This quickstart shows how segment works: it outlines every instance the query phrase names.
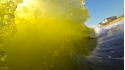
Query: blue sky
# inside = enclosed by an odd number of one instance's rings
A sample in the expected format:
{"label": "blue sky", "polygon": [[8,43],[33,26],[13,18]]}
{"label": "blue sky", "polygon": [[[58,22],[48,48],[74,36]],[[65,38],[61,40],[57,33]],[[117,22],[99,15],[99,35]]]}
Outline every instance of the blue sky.
{"label": "blue sky", "polygon": [[86,1],[84,6],[85,6],[86,9],[88,9],[89,15],[90,16],[89,19],[84,23],[88,26],[93,25],[98,25],[99,22],[101,22],[106,18],[113,16],[117,16],[118,17],[124,14],[124,0],[84,0]]}

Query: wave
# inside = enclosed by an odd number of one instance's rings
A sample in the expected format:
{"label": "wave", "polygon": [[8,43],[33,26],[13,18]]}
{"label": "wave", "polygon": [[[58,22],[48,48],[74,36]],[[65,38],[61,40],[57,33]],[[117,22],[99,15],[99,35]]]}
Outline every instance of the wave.
{"label": "wave", "polygon": [[[0,48],[7,51],[6,54],[8,54],[7,59],[3,59],[7,62],[7,65],[4,61],[4,64],[5,68],[9,66],[11,70],[16,69],[47,69],[45,70],[52,69],[50,70],[61,69],[65,70],[68,69],[73,69],[73,67],[71,63],[73,54],[84,55],[88,55],[88,52],[92,51],[96,45],[96,39],[95,33],[94,30],[90,29],[84,24],[85,22],[89,17],[88,10],[84,7],[85,1],[83,0],[23,0],[1,0],[0,3],[0,14],[1,15],[0,20],[1,25],[0,38],[1,39],[0,44],[2,44]],[[95,38],[95,39],[91,39],[91,38]],[[74,60],[77,61],[77,60],[78,59]]]}
{"label": "wave", "polygon": [[124,24],[124,20],[120,20],[122,21],[119,21],[108,26],[99,27],[98,25],[92,25],[88,26],[89,28],[94,29],[95,33],[96,33],[96,37],[102,36],[101,35],[106,33],[110,30],[114,28],[120,27],[119,28],[121,27],[123,31],[124,26],[123,28]]}

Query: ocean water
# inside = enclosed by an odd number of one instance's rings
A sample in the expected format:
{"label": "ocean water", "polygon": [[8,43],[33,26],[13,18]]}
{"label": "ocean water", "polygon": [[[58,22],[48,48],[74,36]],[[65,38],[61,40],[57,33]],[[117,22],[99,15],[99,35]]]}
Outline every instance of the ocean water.
{"label": "ocean water", "polygon": [[82,58],[81,65],[84,70],[124,70],[124,20],[122,20],[120,21],[115,23],[111,25],[104,27],[97,27],[99,26],[95,27],[94,25],[93,30],[94,28],[96,33],[97,39],[97,44],[95,49],[91,52],[90,52],[88,56],[79,56]]}
{"label": "ocean water", "polygon": [[[1,70],[8,70],[6,69],[13,70],[25,70],[23,69],[30,70],[59,70],[72,70],[73,68],[72,64],[73,58],[73,54],[82,55],[88,55],[88,52],[90,52],[96,47],[97,41],[96,36],[94,30],[90,29],[84,24],[85,22],[89,17],[88,11],[84,6],[85,1],[83,0],[0,0],[0,52],[0,66]],[[77,60],[78,59],[74,60],[77,61]]]}
{"label": "ocean water", "polygon": [[[83,0],[0,0],[0,54],[0,70],[95,70],[107,70],[111,70],[114,66],[113,70],[118,69],[122,69],[123,61],[124,60],[122,56],[123,50],[123,29],[120,33],[119,35],[119,32],[112,33],[114,29],[110,30],[105,28],[97,28],[93,29],[88,27],[84,24],[85,22],[89,17],[88,10],[84,7],[85,1]],[[122,52],[119,53],[122,55],[117,56],[106,51],[108,51],[120,54],[116,52],[118,51],[113,51],[114,49],[118,49],[119,48]],[[115,46],[115,48],[111,50],[106,48],[107,45],[112,46]],[[109,64],[114,64],[116,63],[120,65],[111,65]],[[116,60],[114,59],[119,59],[120,61],[115,62]],[[102,48],[102,51],[98,50],[98,48]],[[112,44],[107,44],[108,42],[107,41],[111,42],[111,43]],[[120,47],[114,45],[118,44]],[[116,40],[120,42],[116,43]]]}

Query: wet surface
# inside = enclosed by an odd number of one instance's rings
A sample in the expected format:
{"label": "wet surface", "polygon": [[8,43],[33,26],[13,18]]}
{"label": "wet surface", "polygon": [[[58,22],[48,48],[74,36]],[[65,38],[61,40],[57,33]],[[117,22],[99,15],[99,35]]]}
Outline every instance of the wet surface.
{"label": "wet surface", "polygon": [[[80,70],[84,70],[82,69],[87,70],[124,70],[124,30],[123,23],[122,25],[118,25],[117,27],[112,28],[106,33],[105,33],[98,37],[98,43],[95,49],[91,52],[90,53],[88,56],[80,56],[74,55],[74,59],[78,59],[78,61],[80,64],[80,66],[75,65],[76,64],[73,60],[74,64],[75,69]],[[113,32],[111,33],[113,34],[109,36],[109,31]]]}

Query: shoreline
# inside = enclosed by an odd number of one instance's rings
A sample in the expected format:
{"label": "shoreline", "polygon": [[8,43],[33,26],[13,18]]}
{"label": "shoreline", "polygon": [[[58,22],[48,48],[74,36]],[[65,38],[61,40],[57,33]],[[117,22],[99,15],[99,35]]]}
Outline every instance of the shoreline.
{"label": "shoreline", "polygon": [[113,24],[122,20],[124,20],[124,16],[122,16],[110,22],[103,26],[107,26]]}

